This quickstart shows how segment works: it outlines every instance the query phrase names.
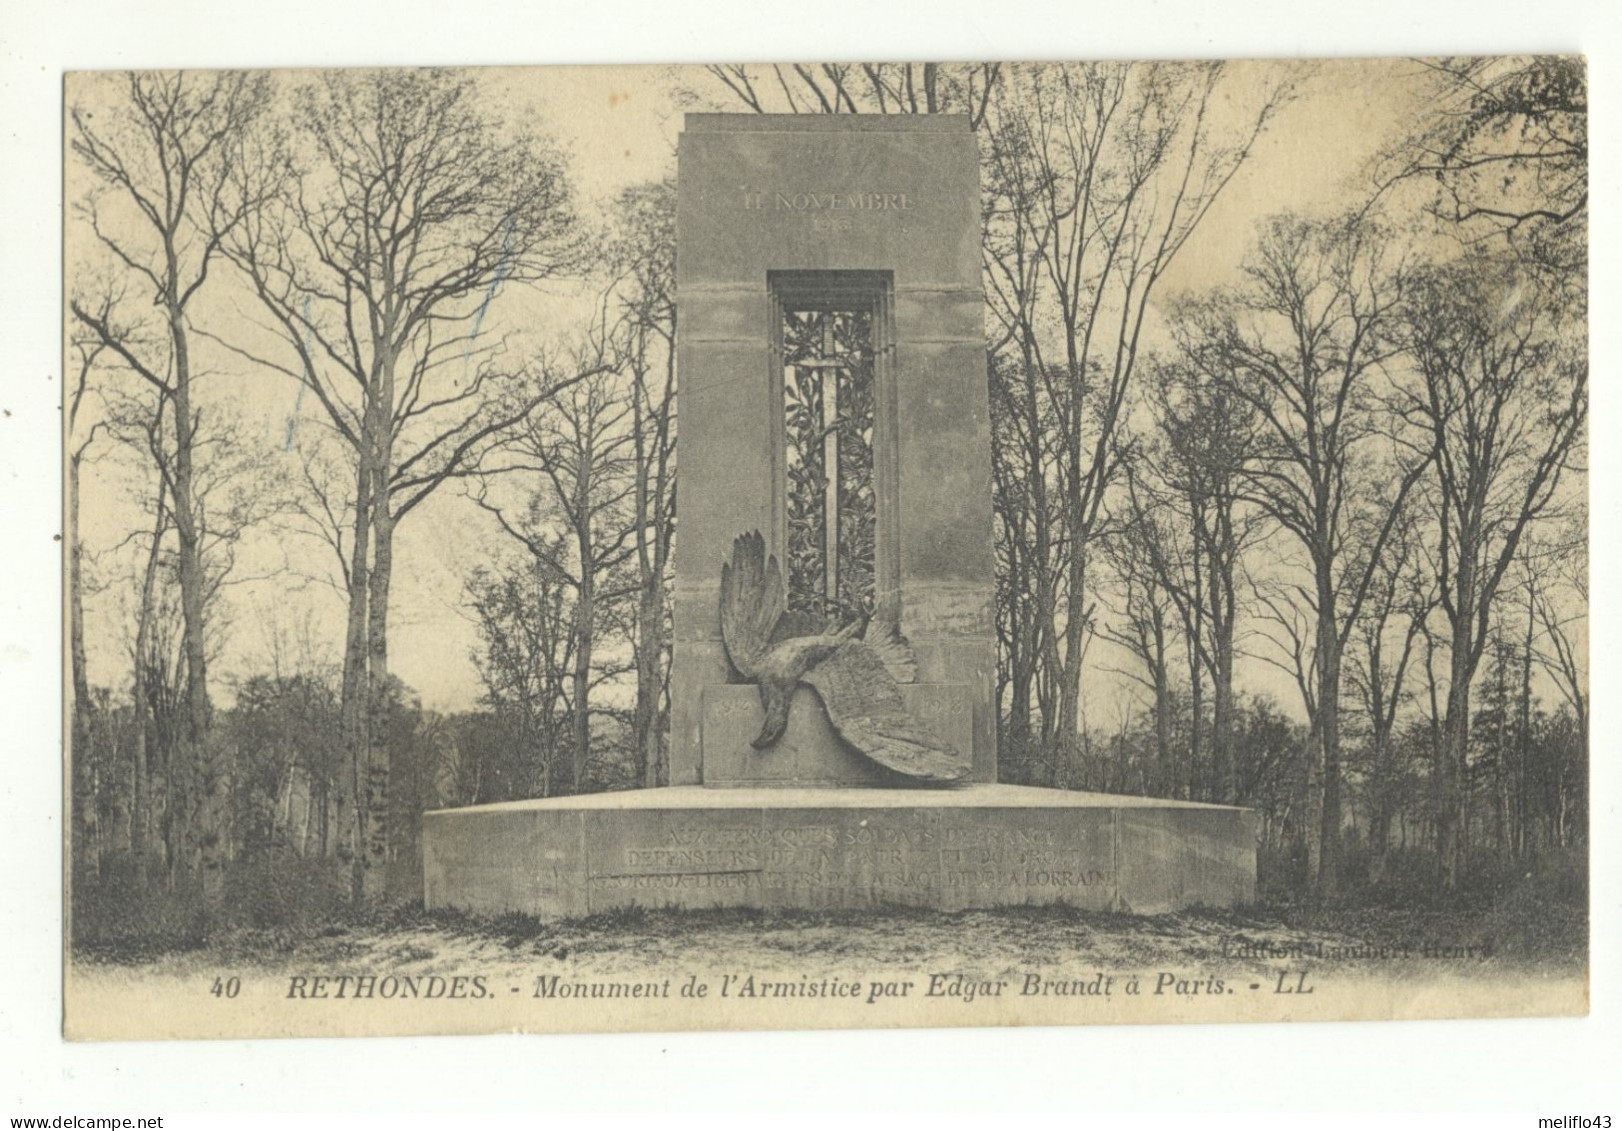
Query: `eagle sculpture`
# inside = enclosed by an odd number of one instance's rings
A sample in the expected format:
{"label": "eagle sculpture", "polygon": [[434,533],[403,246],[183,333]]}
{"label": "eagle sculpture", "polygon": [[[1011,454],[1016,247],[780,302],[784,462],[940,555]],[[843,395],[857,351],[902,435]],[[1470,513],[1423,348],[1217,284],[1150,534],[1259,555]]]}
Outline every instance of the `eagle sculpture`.
{"label": "eagle sculpture", "polygon": [[760,750],[773,745],[786,729],[791,696],[802,681],[815,689],[835,730],[849,744],[882,766],[924,782],[949,783],[961,780],[966,772],[961,753],[921,720],[908,713],[897,684],[916,680],[916,663],[909,647],[893,631],[874,640],[855,622],[838,629],[786,611],[783,578],[775,555],[768,557],[759,531],[736,538],[731,563],[723,563],[721,582],[721,630],[728,656],[739,673],[757,683],[765,717],[763,728],[751,745]]}

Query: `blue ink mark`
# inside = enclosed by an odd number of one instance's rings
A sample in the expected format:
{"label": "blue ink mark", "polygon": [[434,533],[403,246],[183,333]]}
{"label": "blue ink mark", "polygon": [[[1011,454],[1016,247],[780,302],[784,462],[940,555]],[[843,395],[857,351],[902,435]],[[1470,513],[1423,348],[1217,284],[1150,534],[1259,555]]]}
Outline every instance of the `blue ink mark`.
{"label": "blue ink mark", "polygon": [[504,226],[501,256],[490,284],[476,311],[471,332],[464,348],[464,373],[470,358],[473,344],[480,333],[483,321],[490,305],[510,271],[512,261],[513,227],[513,220],[509,217]]}
{"label": "blue ink mark", "polygon": [[[307,386],[306,381],[300,381],[293,409],[287,418],[284,445],[284,453],[292,451],[295,429]],[[303,300],[303,307],[302,316],[308,323],[310,311],[310,296],[306,294]],[[308,351],[308,342],[305,347]],[[301,332],[300,337],[304,338]]]}

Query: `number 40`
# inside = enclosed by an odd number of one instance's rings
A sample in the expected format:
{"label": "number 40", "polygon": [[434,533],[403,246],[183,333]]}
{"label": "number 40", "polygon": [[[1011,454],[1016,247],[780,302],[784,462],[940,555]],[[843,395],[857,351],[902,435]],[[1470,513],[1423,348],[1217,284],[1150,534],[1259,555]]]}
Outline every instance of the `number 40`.
{"label": "number 40", "polygon": [[240,990],[240,978],[233,976],[226,979],[215,978],[209,992],[216,997],[235,998]]}

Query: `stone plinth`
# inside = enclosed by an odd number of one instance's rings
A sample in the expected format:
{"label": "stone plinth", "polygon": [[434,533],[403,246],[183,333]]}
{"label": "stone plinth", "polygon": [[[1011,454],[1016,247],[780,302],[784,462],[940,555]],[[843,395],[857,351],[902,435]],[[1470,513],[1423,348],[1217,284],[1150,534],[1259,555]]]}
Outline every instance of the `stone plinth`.
{"label": "stone plinth", "polygon": [[[904,779],[850,748],[833,730],[814,690],[802,685],[791,698],[788,729],[768,750],[755,750],[750,744],[762,729],[763,715],[758,690],[753,685],[712,685],[704,689],[702,725],[704,752],[702,785],[714,787],[792,787],[907,786]],[[899,687],[908,712],[923,720],[965,754],[973,748],[972,700],[966,687],[946,684],[910,684]]]}
{"label": "stone plinth", "polygon": [[491,805],[426,813],[424,820],[425,905],[488,914],[516,911],[548,917],[576,917],[623,907],[855,909],[899,905],[951,910],[1060,903],[1085,909],[1159,913],[1195,905],[1234,906],[1254,899],[1256,827],[1249,811],[1230,807],[979,783],[962,789],[817,789],[680,787]]}

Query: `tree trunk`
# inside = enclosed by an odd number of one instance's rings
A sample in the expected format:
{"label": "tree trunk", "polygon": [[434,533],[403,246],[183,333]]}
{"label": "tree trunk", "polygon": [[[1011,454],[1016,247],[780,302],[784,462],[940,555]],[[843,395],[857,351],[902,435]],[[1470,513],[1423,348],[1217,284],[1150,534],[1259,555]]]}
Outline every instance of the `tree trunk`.
{"label": "tree trunk", "polygon": [[1527,775],[1531,752],[1531,722],[1533,645],[1535,628],[1535,607],[1532,593],[1529,587],[1526,631],[1522,648],[1519,722],[1517,729],[1516,758],[1510,853],[1518,857],[1526,853],[1525,833],[1527,802]]}
{"label": "tree trunk", "polygon": [[1171,734],[1172,725],[1169,681],[1163,649],[1155,673],[1155,688],[1156,780],[1152,787],[1157,792],[1171,793],[1173,787],[1174,773]]}
{"label": "tree trunk", "polygon": [[[71,682],[73,699],[72,731],[70,739],[72,764],[77,772],[93,765],[91,748],[91,705],[86,662],[82,584],[82,550],[79,538],[79,506],[80,458],[73,454],[69,463],[67,494],[66,540],[68,559]],[[85,775],[75,772],[74,833],[81,841],[72,857],[79,859],[84,848],[89,842],[96,811],[96,798],[85,784]]]}
{"label": "tree trunk", "polygon": [[[1085,640],[1085,607],[1086,555],[1080,544],[1073,547],[1069,573],[1069,589],[1066,612],[1067,620],[1063,636],[1064,649],[1057,724],[1054,737],[1055,785],[1061,788],[1070,788],[1072,772],[1079,758],[1082,660]],[[1073,529],[1071,537],[1079,537]]]}
{"label": "tree trunk", "polygon": [[349,818],[345,840],[351,868],[351,899],[357,905],[364,901],[365,848],[367,841],[366,768],[369,749],[370,712],[366,703],[369,588],[371,541],[371,471],[364,456],[359,460],[348,589],[348,605],[340,709],[340,727],[346,767]]}
{"label": "tree trunk", "polygon": [[595,579],[591,570],[589,541],[582,540],[583,557],[575,618],[576,649],[572,674],[572,738],[571,785],[573,793],[578,794],[584,790],[590,741],[590,666],[592,657],[595,590]]}
{"label": "tree trunk", "polygon": [[1303,751],[1305,765],[1301,780],[1303,793],[1300,804],[1301,820],[1301,835],[1305,850],[1307,889],[1313,893],[1318,892],[1322,868],[1322,838],[1320,834],[1323,817],[1323,752],[1321,726],[1321,711],[1314,713]]}
{"label": "tree trunk", "polygon": [[1230,576],[1220,579],[1213,575],[1209,580],[1221,614],[1212,616],[1213,684],[1212,781],[1212,801],[1221,802],[1237,799],[1234,761],[1231,736],[1234,710],[1234,612]]}
{"label": "tree trunk", "polygon": [[183,621],[183,653],[186,667],[181,752],[189,785],[193,845],[187,851],[197,853],[205,916],[214,917],[223,898],[224,834],[220,793],[223,782],[211,755],[205,628],[205,578],[201,556],[201,532],[198,527],[193,482],[194,427],[191,402],[188,337],[175,285],[174,251],[169,249],[169,289],[166,300],[172,351],[175,443],[171,489],[178,550],[178,569]]}
{"label": "tree trunk", "polygon": [[637,693],[634,726],[636,783],[649,789],[659,784],[663,732],[660,706],[663,689],[664,656],[667,645],[665,619],[664,576],[670,542],[667,504],[670,408],[674,387],[676,357],[671,326],[669,335],[660,334],[665,343],[664,372],[665,394],[656,408],[646,383],[648,335],[644,326],[637,336],[637,362],[633,369],[634,494],[639,591],[636,642]]}
{"label": "tree trunk", "polygon": [[549,726],[543,734],[541,767],[542,773],[540,789],[540,797],[545,798],[552,796],[553,769],[556,756],[556,742],[552,739]]}
{"label": "tree trunk", "polygon": [[391,764],[392,746],[389,740],[388,715],[390,697],[387,634],[392,565],[393,520],[390,514],[386,464],[373,470],[379,485],[374,495],[373,532],[374,556],[369,580],[367,639],[367,706],[369,717],[365,782],[367,822],[363,873],[363,898],[369,901],[381,900],[388,893],[388,880]]}
{"label": "tree trunk", "polygon": [[1474,672],[1474,610],[1478,608],[1473,552],[1476,540],[1461,537],[1458,558],[1461,564],[1456,582],[1455,606],[1450,617],[1451,639],[1449,681],[1440,755],[1443,762],[1437,818],[1440,881],[1445,891],[1456,890],[1462,875],[1467,812],[1466,770],[1468,762],[1470,687]]}
{"label": "tree trunk", "polygon": [[1316,650],[1319,678],[1318,696],[1321,748],[1321,816],[1318,828],[1322,843],[1317,879],[1320,892],[1325,898],[1333,898],[1338,890],[1342,811],[1339,724],[1339,702],[1341,675],[1341,650],[1334,592],[1331,587],[1320,591],[1318,597],[1320,610]]}
{"label": "tree trunk", "polygon": [[1389,780],[1390,743],[1389,734],[1383,724],[1376,722],[1372,756],[1375,771],[1371,785],[1369,836],[1370,857],[1368,881],[1372,887],[1382,883],[1387,863],[1391,821],[1391,792]]}
{"label": "tree trunk", "polygon": [[138,892],[145,892],[149,883],[150,833],[155,824],[152,799],[151,730],[149,725],[150,695],[147,670],[156,587],[163,533],[167,524],[164,486],[160,477],[153,529],[144,568],[137,612],[133,689],[133,762],[131,844],[134,883]]}
{"label": "tree trunk", "polygon": [[1441,884],[1446,891],[1456,890],[1461,877],[1465,796],[1463,776],[1468,744],[1468,715],[1470,699],[1468,681],[1458,682],[1464,662],[1457,659],[1452,665],[1454,682],[1449,689],[1439,752],[1440,785],[1437,815],[1437,847]]}
{"label": "tree trunk", "polygon": [[1185,799],[1195,799],[1199,793],[1199,782],[1201,741],[1200,734],[1204,700],[1204,682],[1197,640],[1189,640],[1190,722],[1188,756],[1179,776],[1179,796]]}
{"label": "tree trunk", "polygon": [[71,678],[73,699],[72,755],[76,762],[88,762],[90,756],[91,706],[85,646],[82,571],[82,549],[79,532],[80,459],[76,455],[70,458],[67,488],[67,527]]}
{"label": "tree trunk", "polygon": [[1207,584],[1210,594],[1211,642],[1214,689],[1212,748],[1214,800],[1220,802],[1239,798],[1237,757],[1233,745],[1235,634],[1237,611],[1235,573],[1240,552],[1234,528],[1235,500],[1230,492],[1224,489],[1211,492],[1212,517],[1210,523],[1202,521],[1199,525],[1210,543],[1207,554],[1209,565]]}
{"label": "tree trunk", "polygon": [[1499,705],[1499,724],[1497,728],[1493,764],[1494,850],[1500,862],[1508,858],[1510,830],[1510,806],[1509,791],[1510,707],[1507,666],[1509,661],[1507,643],[1500,638],[1497,661],[1497,698]]}
{"label": "tree trunk", "polygon": [[307,858],[310,854],[310,837],[317,801],[317,793],[313,779],[306,774],[304,808],[299,837],[299,856]]}
{"label": "tree trunk", "polygon": [[[1021,744],[1028,742],[1032,732],[1032,697],[1034,670],[1034,656],[1030,617],[1021,609],[1012,611],[1012,638],[1009,649],[1009,692],[1008,733],[1011,738]],[[1015,591],[1029,594],[1028,586],[1021,586]],[[1028,596],[1021,603],[1028,601]]]}
{"label": "tree trunk", "polygon": [[[1028,745],[1034,734],[1031,718],[1031,696],[1038,679],[1039,668],[1045,666],[1050,679],[1059,671],[1053,601],[1049,600],[1052,545],[1047,484],[1044,475],[1041,421],[1037,393],[1037,370],[1032,339],[1028,333],[1021,336],[1022,373],[1023,379],[1021,409],[1024,419],[1026,475],[1019,485],[1030,492],[1031,544],[1024,559],[1023,585],[1015,602],[1018,628],[1024,633],[1022,652],[1026,671],[1015,673],[1014,734]],[[1037,691],[1043,741],[1052,736],[1054,719]]]}
{"label": "tree trunk", "polygon": [[635,712],[636,781],[643,788],[656,787],[660,750],[659,706],[661,695],[660,663],[664,647],[664,611],[662,591],[657,577],[644,577],[639,600],[637,654],[637,692]]}

